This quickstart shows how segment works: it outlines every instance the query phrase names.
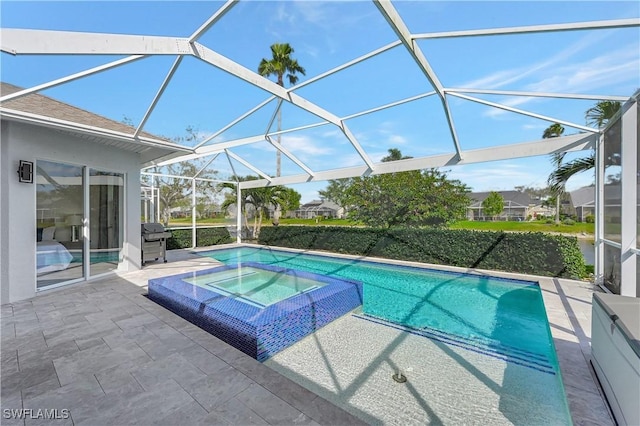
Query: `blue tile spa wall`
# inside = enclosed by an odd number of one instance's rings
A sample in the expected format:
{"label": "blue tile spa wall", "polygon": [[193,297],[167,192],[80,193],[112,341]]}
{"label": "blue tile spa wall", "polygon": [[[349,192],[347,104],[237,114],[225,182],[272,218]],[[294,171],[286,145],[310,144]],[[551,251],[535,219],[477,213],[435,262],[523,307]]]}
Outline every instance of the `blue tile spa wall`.
{"label": "blue tile spa wall", "polygon": [[243,300],[185,282],[184,279],[220,271],[241,267],[242,265],[224,266],[206,270],[149,280],[149,298],[162,305],[229,344],[260,361],[265,360],[311,333],[362,304],[362,283],[299,271],[293,271],[278,267],[246,261],[243,265],[314,280],[321,282],[325,286],[289,298],[262,308],[248,303]]}

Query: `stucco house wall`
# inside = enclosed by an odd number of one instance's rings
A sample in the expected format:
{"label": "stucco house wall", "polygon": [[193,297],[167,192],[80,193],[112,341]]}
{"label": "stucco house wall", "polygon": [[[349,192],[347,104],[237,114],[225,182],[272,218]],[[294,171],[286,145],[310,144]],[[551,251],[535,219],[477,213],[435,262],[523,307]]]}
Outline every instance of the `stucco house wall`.
{"label": "stucco house wall", "polygon": [[35,161],[40,160],[48,160],[84,166],[101,170],[125,173],[124,226],[123,261],[119,266],[119,270],[139,269],[141,256],[140,249],[140,154],[97,143],[89,139],[77,136],[73,134],[21,122],[2,120],[1,127],[0,154],[0,303],[4,304],[32,297],[36,294],[36,184],[19,183],[17,172],[19,160]]}

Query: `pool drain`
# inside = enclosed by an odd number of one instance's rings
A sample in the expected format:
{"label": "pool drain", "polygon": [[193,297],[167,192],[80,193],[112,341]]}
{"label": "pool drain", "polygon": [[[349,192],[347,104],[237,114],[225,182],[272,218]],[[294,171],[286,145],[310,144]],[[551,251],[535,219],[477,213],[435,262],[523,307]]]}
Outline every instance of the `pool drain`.
{"label": "pool drain", "polygon": [[397,382],[398,383],[405,383],[407,380],[406,376],[403,375],[399,369],[396,374],[392,375],[393,380]]}

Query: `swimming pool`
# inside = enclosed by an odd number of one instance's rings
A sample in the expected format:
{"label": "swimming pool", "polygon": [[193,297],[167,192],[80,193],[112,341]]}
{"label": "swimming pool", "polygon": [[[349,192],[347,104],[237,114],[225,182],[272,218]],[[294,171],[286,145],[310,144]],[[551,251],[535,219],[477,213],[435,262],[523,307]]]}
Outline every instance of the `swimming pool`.
{"label": "swimming pool", "polygon": [[509,366],[510,373],[502,378],[508,382],[529,383],[530,389],[522,389],[515,395],[504,395],[505,398],[521,398],[530,404],[534,395],[540,395],[540,410],[535,411],[555,423],[571,423],[561,378],[540,289],[535,281],[511,280],[375,262],[261,248],[244,247],[216,250],[199,254],[214,258],[229,265],[248,261],[363,282],[363,311],[352,318],[430,340],[467,354],[465,360],[478,355],[482,359],[494,359],[497,365]]}

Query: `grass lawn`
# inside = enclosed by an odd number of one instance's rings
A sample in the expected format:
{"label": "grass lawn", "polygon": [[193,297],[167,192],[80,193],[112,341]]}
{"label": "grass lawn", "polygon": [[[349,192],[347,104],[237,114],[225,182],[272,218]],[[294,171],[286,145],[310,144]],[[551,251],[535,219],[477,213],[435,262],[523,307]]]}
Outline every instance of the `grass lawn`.
{"label": "grass lawn", "polygon": [[280,218],[280,224],[285,225],[289,225],[324,226],[356,226],[359,225],[355,222],[346,219],[319,219],[316,224],[316,219],[310,219],[288,218]]}
{"label": "grass lawn", "polygon": [[[279,222],[283,225],[329,226],[357,226],[358,224],[352,221],[345,219],[321,219],[316,223],[316,219],[297,219],[281,218]],[[235,225],[236,222],[234,218],[207,218],[203,219],[197,219],[196,224],[200,226],[227,225]],[[174,218],[170,220],[169,227],[188,227],[192,225],[192,221],[190,217],[184,218]],[[272,226],[271,219],[263,219],[262,226]],[[253,224],[253,219],[250,219],[249,224],[251,227]]]}
{"label": "grass lawn", "polygon": [[[547,232],[571,234],[594,234],[594,224],[577,222],[573,225],[557,224],[553,223],[549,224],[542,221],[525,222],[505,221],[486,222],[480,221],[460,221],[450,226],[451,229],[464,229],[494,231],[539,232]],[[316,219],[298,219],[282,218],[279,222],[284,225],[327,226],[361,226],[361,224],[345,219],[321,219],[316,224]],[[235,225],[235,219],[215,218],[197,219],[197,226],[228,225]],[[170,227],[188,227],[192,224],[190,216],[186,218],[175,218],[170,221]],[[271,222],[268,218],[263,221],[263,226],[272,226]],[[250,227],[254,224],[250,219]]]}
{"label": "grass lawn", "polygon": [[549,224],[542,221],[525,222],[505,221],[488,222],[476,221],[461,221],[452,225],[450,229],[471,229],[476,230],[499,231],[534,232],[544,232],[567,233],[579,234],[583,233],[590,234],[594,234],[595,225],[592,223],[585,223],[577,222],[573,225],[557,224],[553,223]]}
{"label": "grass lawn", "polygon": [[[228,224],[235,224],[235,219],[215,218],[207,218],[201,219],[201,218],[196,221],[197,226],[223,225]],[[192,225],[192,220],[190,216],[185,218],[174,218],[170,219],[169,226],[172,227],[183,227]]]}

